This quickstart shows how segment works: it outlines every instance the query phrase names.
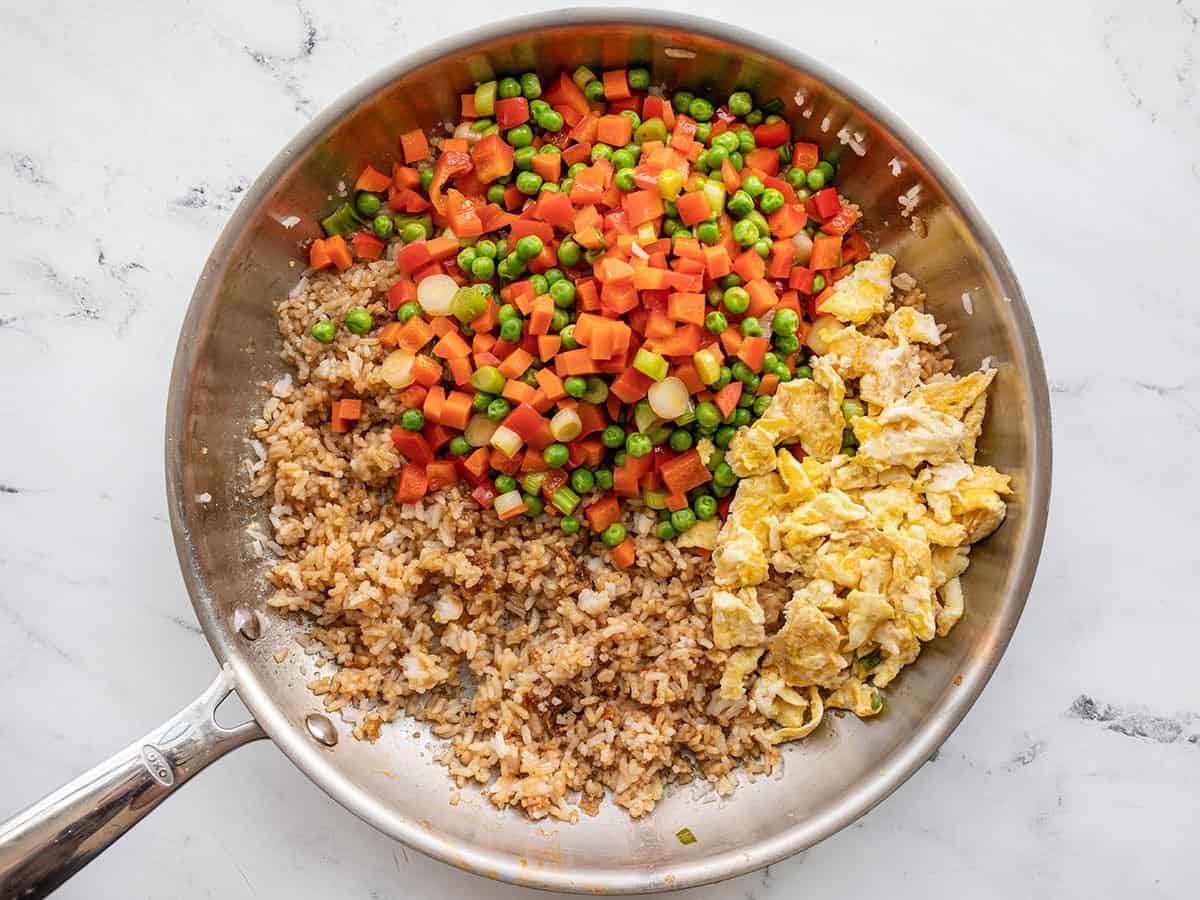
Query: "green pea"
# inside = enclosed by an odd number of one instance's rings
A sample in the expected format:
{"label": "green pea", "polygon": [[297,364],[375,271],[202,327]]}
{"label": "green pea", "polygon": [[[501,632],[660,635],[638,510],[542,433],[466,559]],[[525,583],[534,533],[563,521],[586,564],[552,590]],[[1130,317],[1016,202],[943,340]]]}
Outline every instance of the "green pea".
{"label": "green pea", "polygon": [[866,415],[866,410],[861,401],[853,398],[848,398],[843,401],[841,406],[844,417],[849,424],[852,420]]}
{"label": "green pea", "polygon": [[744,318],[740,324],[741,334],[745,337],[762,337],[762,328],[760,323],[757,318],[751,316]]}
{"label": "green pea", "polygon": [[613,151],[612,147],[603,143],[595,143],[591,150],[590,157],[593,162],[599,159],[610,159]]}
{"label": "green pea", "polygon": [[785,180],[794,188],[802,188],[806,186],[807,173],[802,168],[796,167],[790,167],[785,174]]}
{"label": "green pea", "polygon": [[323,343],[330,343],[335,339],[337,327],[335,323],[331,320],[326,319],[317,322],[312,326],[311,333],[314,338]]}
{"label": "green pea", "polygon": [[621,426],[613,424],[606,427],[601,434],[601,439],[603,446],[609,449],[616,449],[622,447],[625,442],[625,433]]}
{"label": "green pea", "polygon": [[406,323],[416,316],[422,315],[423,311],[419,303],[415,301],[408,301],[400,306],[396,314],[397,320],[402,323]]}
{"label": "green pea", "polygon": [[613,152],[609,160],[617,170],[632,169],[637,163],[637,159],[632,152],[623,148]]}
{"label": "green pea", "polygon": [[558,132],[564,127],[564,119],[561,113],[553,109],[551,109],[539,115],[536,121],[543,130],[549,132]]}
{"label": "green pea", "polygon": [[693,527],[696,523],[696,514],[689,508],[684,508],[671,512],[670,523],[677,533],[681,533],[686,531]]}
{"label": "green pea", "polygon": [[790,335],[775,335],[773,339],[776,347],[779,351],[785,355],[795,352],[799,349],[800,343],[797,335],[794,334]]}
{"label": "green pea", "polygon": [[421,170],[419,174],[420,176],[420,186],[421,190],[427,192],[432,181],[433,175],[433,168],[429,167]]}
{"label": "green pea", "polygon": [[664,541],[673,539],[677,533],[674,527],[667,521],[662,521],[657,524],[655,528],[655,533],[658,538]]}
{"label": "green pea", "polygon": [[753,99],[750,93],[746,91],[736,91],[730,95],[727,102],[727,106],[730,112],[735,116],[741,118],[749,114],[753,108]]}
{"label": "green pea", "polygon": [[810,367],[806,365],[797,366],[794,374],[796,379],[812,379],[812,371]]}
{"label": "green pea", "polygon": [[511,319],[501,324],[500,331],[500,335],[501,339],[508,343],[516,343],[521,340],[523,329],[521,319]]}
{"label": "green pea", "polygon": [[833,181],[836,173],[834,165],[830,162],[826,160],[822,160],[817,163],[815,169],[822,171],[824,173],[826,183]]}
{"label": "green pea", "polygon": [[740,407],[734,410],[733,419],[733,425],[736,427],[741,427],[749,424],[752,417],[750,409],[744,407]]}
{"label": "green pea", "polygon": [[800,321],[799,316],[794,309],[784,308],[777,311],[772,322],[772,329],[774,334],[779,335],[794,335],[798,330]]}
{"label": "green pea", "polygon": [[505,77],[499,81],[498,88],[498,93],[501,98],[514,98],[521,95],[521,86],[517,79],[510,77]]}
{"label": "green pea", "polygon": [[394,220],[389,216],[385,214],[381,214],[374,217],[372,224],[372,229],[376,236],[385,240],[391,236],[394,230],[395,224]]}
{"label": "green pea", "polygon": [[502,324],[511,319],[515,319],[519,320],[521,317],[520,312],[511,303],[504,303],[499,307],[497,315],[498,321]]}
{"label": "green pea", "polygon": [[400,237],[403,242],[408,243],[428,237],[425,227],[419,222],[408,222],[400,229]]}
{"label": "green pea", "polygon": [[706,328],[711,332],[715,334],[719,334],[725,331],[728,326],[728,322],[724,314],[718,311],[714,310],[706,314],[704,322]]}
{"label": "green pea", "polygon": [[718,243],[720,239],[720,235],[719,228],[716,222],[710,221],[706,221],[697,225],[695,230],[697,238],[703,243],[710,245],[714,245]]}
{"label": "green pea", "polygon": [[752,130],[744,129],[736,132],[739,144],[738,149],[743,154],[748,153],[756,149],[756,144]]}
{"label": "green pea", "polygon": [[688,430],[681,428],[676,428],[671,433],[668,442],[670,449],[679,452],[683,452],[691,448],[693,441],[693,436]]}
{"label": "green pea", "polygon": [[599,469],[595,471],[596,486],[598,490],[605,491],[611,490],[614,483],[612,470],[607,469]]}
{"label": "green pea", "polygon": [[707,493],[696,498],[692,505],[693,510],[697,519],[702,520],[712,519],[717,514],[717,500]]}
{"label": "green pea", "polygon": [[697,97],[690,102],[687,112],[691,117],[699,122],[706,122],[710,120],[714,113],[714,108],[712,103],[705,99]]}
{"label": "green pea", "polygon": [[549,286],[549,282],[543,273],[534,274],[530,279],[530,283],[534,290],[535,294],[539,296],[548,292]]}
{"label": "green pea", "polygon": [[619,114],[628,118],[630,118],[633,124],[633,129],[635,132],[637,128],[641,123],[641,119],[637,112],[631,109],[624,109]]}
{"label": "green pea", "polygon": [[749,247],[757,241],[759,236],[757,228],[754,223],[747,219],[743,219],[734,224],[732,231],[732,235],[735,242],[742,247]]}
{"label": "green pea", "polygon": [[635,457],[641,457],[645,456],[651,452],[653,448],[653,442],[649,436],[638,432],[635,432],[628,435],[625,442],[625,449],[628,454]]}
{"label": "green pea", "polygon": [[524,146],[517,149],[514,153],[513,161],[517,170],[522,171],[530,171],[532,168],[533,160],[536,155],[536,150],[531,146]]}
{"label": "green pea", "polygon": [[754,108],[743,117],[747,125],[755,126],[762,123],[764,116],[763,110],[759,108]]}
{"label": "green pea", "polygon": [[770,255],[772,248],[771,242],[760,237],[752,246],[757,255],[765,259]]}
{"label": "green pea", "polygon": [[502,397],[498,397],[489,403],[486,412],[487,417],[492,421],[497,422],[501,422],[508,416],[511,411],[511,405],[509,401]]}
{"label": "green pea", "polygon": [[650,84],[650,72],[645,68],[638,67],[629,69],[627,73],[627,80],[630,88],[639,91],[646,90]]}
{"label": "green pea", "polygon": [[561,345],[562,349],[567,350],[576,349],[580,346],[574,337],[574,324],[569,324],[560,331]]}
{"label": "green pea", "polygon": [[727,211],[732,215],[739,218],[743,217],[753,211],[754,207],[754,202],[750,194],[743,189],[739,189],[728,200],[726,204]]}
{"label": "green pea", "polygon": [[496,476],[493,483],[497,493],[502,494],[517,490],[517,482],[515,477],[505,474],[501,474]]}
{"label": "green pea", "polygon": [[479,390],[472,397],[472,408],[475,412],[486,413],[488,405],[495,399],[495,395],[488,392]]}
{"label": "green pea", "polygon": [[677,91],[672,98],[672,106],[676,113],[688,113],[694,97],[690,92],[684,91]]}
{"label": "green pea", "polygon": [[363,191],[359,191],[355,199],[355,207],[358,213],[364,217],[369,218],[374,216],[379,212],[382,207],[382,202],[379,196],[373,192]]}
{"label": "green pea", "polygon": [[755,398],[754,404],[751,408],[755,417],[760,417],[765,414],[773,398],[768,395],[764,395]]}
{"label": "green pea", "polygon": [[562,279],[553,283],[550,288],[550,294],[556,306],[562,308],[568,308],[574,305],[576,296],[576,289],[574,284],[566,279]]}
{"label": "green pea", "polygon": [[635,174],[633,168],[627,167],[618,170],[614,178],[617,188],[623,192],[630,192],[636,190]]}
{"label": "green pea", "polygon": [[419,431],[423,428],[425,423],[422,411],[417,409],[407,409],[402,413],[400,423],[402,428],[407,431],[414,432]]}
{"label": "green pea", "polygon": [[586,84],[583,89],[586,98],[593,102],[602,100],[604,97],[604,87],[602,81],[595,79]]}
{"label": "green pea", "polygon": [[759,210],[754,210],[745,217],[745,221],[754,225],[757,232],[757,238],[769,237],[770,233],[770,225]]}
{"label": "green pea", "polygon": [[529,146],[532,142],[533,136],[532,130],[528,124],[521,124],[508,131],[505,137],[506,141],[512,146],[518,148]]}
{"label": "green pea", "polygon": [[727,366],[722,366],[717,381],[709,387],[715,391],[727,386],[733,380],[731,368]]}
{"label": "green pea", "polygon": [[707,143],[710,138],[712,130],[712,123],[709,121],[699,121],[697,125],[694,139],[702,143]]}
{"label": "green pea", "polygon": [[569,457],[569,452],[567,447],[560,443],[552,443],[545,448],[543,452],[544,463],[552,468],[559,468],[567,464]]}
{"label": "green pea", "polygon": [[373,322],[371,314],[365,309],[360,307],[354,307],[347,311],[344,318],[344,322],[348,330],[352,333],[358,335],[365,334],[372,326]]}
{"label": "green pea", "polygon": [[473,278],[478,281],[488,281],[495,275],[495,263],[493,259],[487,257],[479,256],[472,263],[470,270]]}
{"label": "green pea", "polygon": [[744,159],[742,153],[736,151],[729,154],[729,160],[736,171],[740,172],[744,165]]}
{"label": "green pea", "polygon": [[727,131],[711,137],[711,145],[714,147],[720,147],[728,154],[739,150],[740,144],[736,133]]}
{"label": "green pea", "polygon": [[826,181],[825,173],[820,168],[814,168],[807,173],[805,183],[810,190],[815,191],[822,189],[825,185]]}
{"label": "green pea", "polygon": [[461,249],[456,258],[456,261],[460,269],[467,271],[469,270],[476,257],[476,253],[474,249],[470,247]]}
{"label": "green pea", "polygon": [[563,533],[567,535],[574,535],[580,531],[581,525],[579,519],[572,515],[568,515],[563,517],[560,521],[560,527]]}
{"label": "green pea", "polygon": [[665,142],[668,134],[665,122],[660,118],[654,117],[644,121],[634,130],[634,139],[639,145],[652,141],[660,141]]}
{"label": "green pea", "polygon": [[550,332],[557,333],[569,324],[570,320],[569,316],[565,310],[556,307],[553,313],[550,325]]}
{"label": "green pea", "polygon": [[585,468],[578,468],[571,473],[570,483],[573,490],[580,494],[590,493],[595,488],[595,478],[593,473],[589,470]]}
{"label": "green pea", "polygon": [[769,215],[783,208],[786,202],[782,192],[774,188],[769,188],[764,191],[759,199],[759,207],[763,213]]}
{"label": "green pea", "polygon": [[723,147],[717,146],[711,148],[705,152],[704,156],[705,164],[711,169],[719,169],[724,161],[728,159],[728,151]]}
{"label": "green pea", "polygon": [[526,504],[527,508],[524,515],[530,518],[535,518],[544,512],[544,503],[541,498],[528,494],[522,494],[522,501]]}
{"label": "green pea", "polygon": [[527,261],[540,255],[543,250],[543,241],[538,235],[530,234],[519,239],[516,244],[515,250],[519,258]]}
{"label": "green pea", "polygon": [[542,93],[541,83],[536,73],[530,72],[520,76],[521,93],[528,99],[535,99],[540,97]]}
{"label": "green pea", "polygon": [[717,426],[720,422],[722,416],[718,407],[711,401],[706,400],[698,404],[695,410],[696,420],[703,427],[712,428]]}
{"label": "green pea", "polygon": [[534,172],[530,171],[523,171],[517,176],[516,183],[516,187],[520,192],[529,196],[533,196],[539,192],[543,184],[543,180],[541,176]]}
{"label": "green pea", "polygon": [[563,387],[568,396],[575,398],[581,398],[586,390],[586,381],[583,377],[577,376],[569,376],[564,380]]}
{"label": "green pea", "polygon": [[824,290],[826,286],[826,280],[824,276],[820,274],[818,274],[814,277],[812,286],[814,294],[817,294]]}
{"label": "green pea", "polygon": [[723,486],[728,487],[733,485],[737,481],[737,477],[733,472],[728,463],[722,462],[713,470],[713,480],[717,486]]}
{"label": "green pea", "polygon": [[626,538],[626,529],[624,525],[620,523],[614,523],[605,528],[601,533],[601,541],[608,547],[613,548],[621,544]]}
{"label": "green pea", "polygon": [[738,407],[748,408],[752,406],[755,398],[755,394],[747,390],[743,390],[737,403]]}
{"label": "green pea", "polygon": [[449,453],[453,456],[462,456],[472,451],[473,449],[467,440],[461,434],[452,438],[448,446]]}
{"label": "green pea", "polygon": [[746,289],[739,286],[735,286],[726,289],[724,293],[723,300],[726,309],[731,313],[735,315],[739,315],[745,313],[749,306],[750,298]]}
{"label": "green pea", "polygon": [[577,265],[580,261],[582,256],[582,250],[579,244],[569,239],[565,239],[560,244],[557,250],[557,259],[560,265],[569,267]]}

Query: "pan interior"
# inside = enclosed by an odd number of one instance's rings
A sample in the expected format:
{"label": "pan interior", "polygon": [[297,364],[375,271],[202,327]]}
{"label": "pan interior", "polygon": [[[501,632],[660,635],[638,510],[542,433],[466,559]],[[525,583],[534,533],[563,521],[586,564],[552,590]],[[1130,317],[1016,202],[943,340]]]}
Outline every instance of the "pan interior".
{"label": "pan interior", "polygon": [[[640,891],[684,886],[737,874],[804,848],[852,821],[889,793],[936,748],[977,696],[1015,627],[1040,549],[1049,479],[1048,406],[1040,357],[1020,291],[994,238],[933,156],[869,98],[800,54],[722,25],[683,17],[573,12],[517,22],[429,50],[380,74],[318,117],[260,177],[226,228],[200,280],[180,339],[167,422],[168,480],[180,559],[198,615],[220,660],[231,663],[246,703],[284,751],[340,802],[387,833],[456,865],[506,880],[570,890]],[[733,797],[721,802],[687,787],[671,791],[651,816],[635,821],[606,803],[597,817],[569,826],[498,812],[468,788],[458,806],[448,804],[452,788],[423,729],[400,719],[374,744],[355,742],[340,722],[341,740],[330,750],[309,739],[303,720],[321,706],[305,687],[314,670],[292,639],[300,624],[263,612],[261,638],[250,643],[232,625],[239,605],[265,610],[263,561],[255,556],[248,526],[270,534],[261,506],[246,495],[249,428],[265,397],[261,385],[282,375],[272,304],[291,290],[303,271],[301,242],[318,235],[313,213],[327,209],[333,189],[369,163],[388,163],[401,131],[456,120],[460,93],[495,75],[535,69],[544,77],[583,63],[596,70],[638,63],[651,67],[652,83],[701,89],[720,99],[738,87],[785,100],[785,116],[804,137],[841,151],[839,188],[861,205],[872,245],[891,253],[923,284],[937,319],[948,324],[960,369],[973,369],[987,356],[1000,367],[980,459],[1013,475],[1015,494],[1004,528],[974,550],[965,582],[968,614],[949,637],[932,642],[889,692],[888,714],[868,722],[835,716],[813,737],[787,749],[780,774],[741,785]],[[926,237],[917,237],[899,202],[915,188]],[[699,841],[684,847],[673,834],[686,825]],[[283,665],[272,658],[284,646],[293,650]]]}

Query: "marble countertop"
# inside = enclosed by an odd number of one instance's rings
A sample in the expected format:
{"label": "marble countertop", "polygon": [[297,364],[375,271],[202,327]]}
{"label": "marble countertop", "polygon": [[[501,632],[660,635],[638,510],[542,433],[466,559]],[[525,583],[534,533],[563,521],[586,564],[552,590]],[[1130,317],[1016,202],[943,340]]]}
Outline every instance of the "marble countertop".
{"label": "marble countertop", "polygon": [[[741,2],[738,17],[819,56],[895,109],[956,171],[1000,236],[1028,294],[1051,376],[1056,460],[1051,522],[1035,587],[1015,638],[986,692],[934,761],[859,823],[785,864],[686,896],[769,898],[852,892],[857,896],[1193,896],[1200,879],[1200,696],[1194,679],[1200,438],[1200,311],[1184,277],[1200,244],[1200,24],[1200,1],[943,2],[830,4],[791,16],[777,3]],[[496,15],[483,3],[411,6],[381,0],[8,4],[0,14],[3,129],[0,133],[0,680],[0,816],[33,801],[171,714],[210,681],[214,662],[194,620],[175,561],[163,490],[161,423],[175,337],[198,271],[241,192],[284,143],[323,105],[391,59]],[[59,892],[65,898],[314,896],[533,897],[527,891],[478,879],[403,849],[335,805],[265,741],[236,753],[157,812]],[[696,0],[688,10],[727,19],[733,6]],[[506,12],[553,6],[517,0]]]}

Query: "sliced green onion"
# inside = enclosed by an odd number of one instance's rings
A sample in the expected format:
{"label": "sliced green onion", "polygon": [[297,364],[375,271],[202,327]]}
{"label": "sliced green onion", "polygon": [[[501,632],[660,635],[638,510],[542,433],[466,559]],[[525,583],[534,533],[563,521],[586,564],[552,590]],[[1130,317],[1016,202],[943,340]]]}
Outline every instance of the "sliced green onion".
{"label": "sliced green onion", "polygon": [[576,492],[564,484],[554,492],[551,498],[551,503],[565,515],[571,515],[579,504],[581,498]]}

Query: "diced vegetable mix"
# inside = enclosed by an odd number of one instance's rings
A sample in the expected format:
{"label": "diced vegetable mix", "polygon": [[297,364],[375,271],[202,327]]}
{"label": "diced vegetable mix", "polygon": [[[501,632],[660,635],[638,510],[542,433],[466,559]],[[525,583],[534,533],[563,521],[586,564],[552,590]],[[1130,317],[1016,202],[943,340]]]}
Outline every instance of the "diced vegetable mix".
{"label": "diced vegetable mix", "polygon": [[[533,72],[486,82],[462,97],[463,126],[439,144],[417,129],[404,134],[389,174],[368,165],[355,182],[355,196],[320,221],[327,236],[311,244],[309,263],[314,271],[393,254],[401,277],[387,294],[394,321],[376,323],[365,308],[350,309],[341,325],[356,336],[374,332],[389,352],[379,372],[407,406],[391,434],[405,461],[398,478],[396,502],[411,502],[460,478],[502,518],[558,514],[564,534],[575,534],[586,524],[623,568],[633,563],[634,547],[622,518],[620,499],[639,498],[660,517],[654,534],[669,541],[701,521],[725,516],[737,479],[723,456],[736,430],[764,414],[779,383],[811,376],[804,340],[825,298],[870,248],[853,229],[859,214],[832,187],[837,170],[814,143],[795,140],[776,100],[757,108],[749,91],[736,91],[720,106],[684,90],[664,98],[648,92],[650,73],[642,68],[594,73],[583,67],[543,84]],[[331,429],[349,432],[361,415],[361,400],[347,397],[332,404]],[[315,340],[335,341],[339,324],[325,318],[311,326]],[[862,412],[847,400],[846,419]]]}

